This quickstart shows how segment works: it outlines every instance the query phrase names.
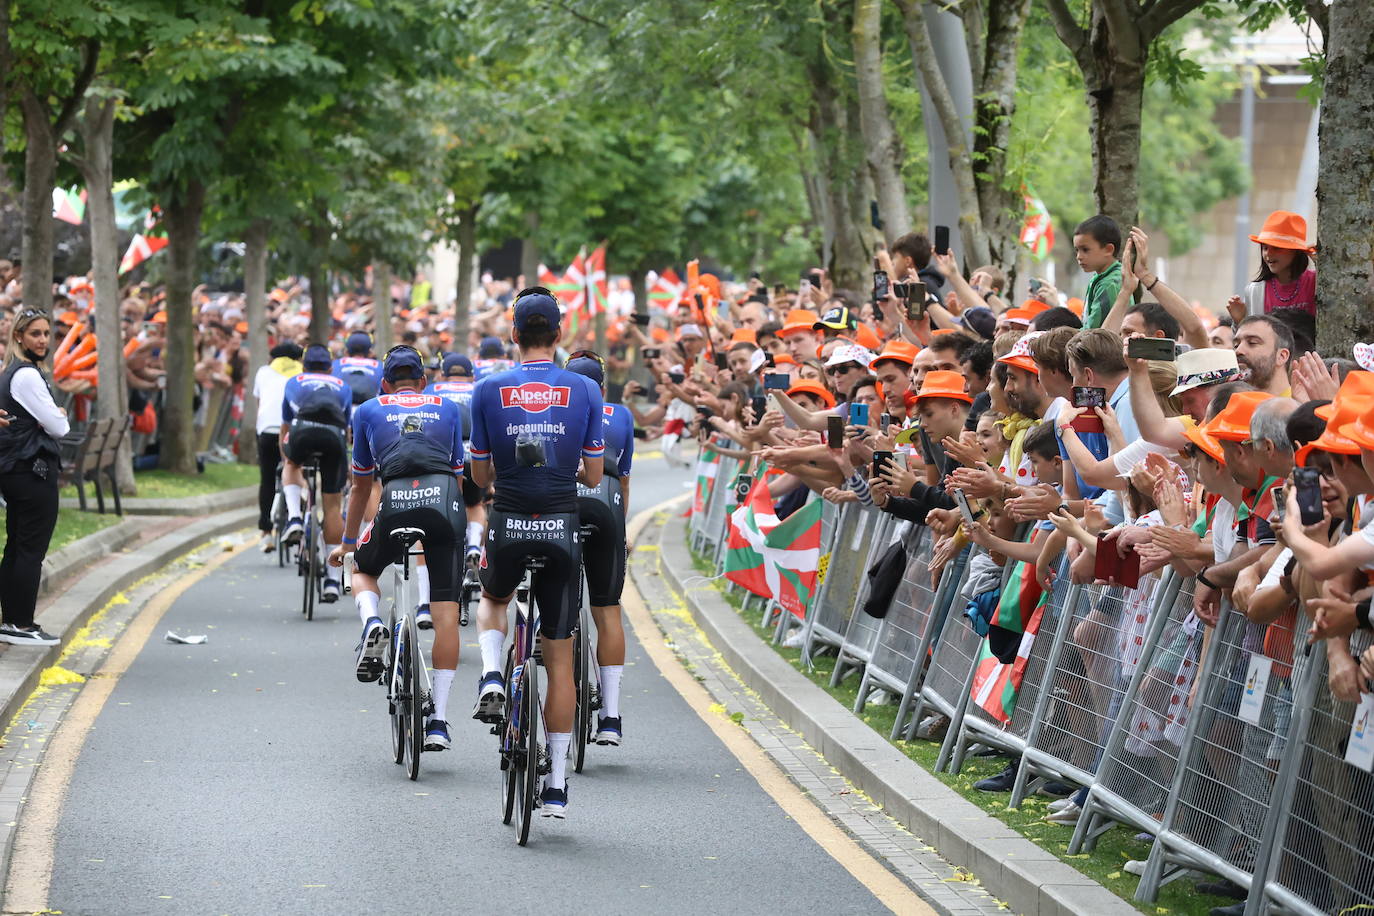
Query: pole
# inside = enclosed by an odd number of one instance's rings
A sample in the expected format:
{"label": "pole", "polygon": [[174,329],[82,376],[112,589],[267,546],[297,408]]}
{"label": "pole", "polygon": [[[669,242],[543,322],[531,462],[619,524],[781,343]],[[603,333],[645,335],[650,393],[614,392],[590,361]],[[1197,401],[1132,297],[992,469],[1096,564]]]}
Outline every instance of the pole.
{"label": "pole", "polygon": [[1233,293],[1242,294],[1248,281],[1252,253],[1249,237],[1252,218],[1250,185],[1253,181],[1253,157],[1255,82],[1257,71],[1250,64],[1249,37],[1243,35],[1240,39],[1241,63],[1240,134],[1242,167],[1249,180],[1246,191],[1237,199],[1233,261]]}
{"label": "pole", "polygon": [[[973,85],[963,23],[958,16],[940,9],[933,4],[924,4],[922,10],[938,64],[965,129],[964,143],[972,149]],[[959,231],[959,205],[948,154],[948,139],[922,82],[922,115],[925,123],[928,142],[930,226],[942,225],[950,227],[950,245],[956,263],[963,263],[963,240]]]}

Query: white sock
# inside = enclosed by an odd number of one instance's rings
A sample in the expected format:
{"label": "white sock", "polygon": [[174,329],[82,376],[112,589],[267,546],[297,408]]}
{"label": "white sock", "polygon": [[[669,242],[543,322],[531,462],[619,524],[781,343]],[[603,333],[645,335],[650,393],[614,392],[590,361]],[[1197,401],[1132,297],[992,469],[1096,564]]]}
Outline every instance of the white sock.
{"label": "white sock", "polygon": [[482,631],[477,635],[482,659],[482,667],[483,673],[502,670],[502,649],[504,648],[505,636],[501,631],[493,629]]}
{"label": "white sock", "polygon": [[303,488],[299,485],[283,484],[282,491],[288,519],[300,518],[302,513],[301,502]]}
{"label": "white sock", "polygon": [[417,565],[415,570],[417,582],[417,603],[420,605],[428,605],[430,602],[430,578],[427,566],[421,565]]}
{"label": "white sock", "polygon": [[[340,572],[336,571],[331,567],[327,567],[325,573],[325,579],[336,582],[340,582]],[[342,545],[338,544],[327,544],[325,548],[325,554],[327,558],[336,549]]]}
{"label": "white sock", "polygon": [[547,736],[551,763],[551,770],[546,780],[546,786],[558,789],[564,789],[566,784],[566,766],[571,737],[571,733],[558,733],[548,732]]}
{"label": "white sock", "polygon": [[467,524],[467,545],[468,549],[475,547],[480,548],[482,543],[484,528],[483,523],[476,521],[469,521]]}
{"label": "white sock", "polygon": [[601,697],[602,703],[602,716],[609,718],[618,718],[620,714],[618,705],[619,701],[620,685],[623,673],[623,665],[600,666]]}
{"label": "white sock", "polygon": [[361,619],[365,625],[373,617],[378,617],[379,593],[363,590],[356,590],[354,593],[355,603]]}
{"label": "white sock", "polygon": [[452,669],[441,669],[435,668],[433,672],[433,684],[432,697],[434,705],[434,713],[433,718],[447,722],[446,709],[451,687],[456,671]]}

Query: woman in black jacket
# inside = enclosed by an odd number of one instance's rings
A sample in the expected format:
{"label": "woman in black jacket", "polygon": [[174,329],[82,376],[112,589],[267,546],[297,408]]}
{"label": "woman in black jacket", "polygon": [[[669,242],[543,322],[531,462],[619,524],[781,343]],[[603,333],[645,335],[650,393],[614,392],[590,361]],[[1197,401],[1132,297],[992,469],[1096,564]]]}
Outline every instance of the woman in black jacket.
{"label": "woman in black jacket", "polygon": [[7,539],[0,565],[0,611],[4,612],[0,629],[0,642],[18,645],[55,645],[59,640],[45,632],[33,622],[43,563],[57,519],[60,454],[56,440],[70,430],[65,412],[55,405],[48,380],[40,367],[50,353],[51,325],[47,313],[34,309],[21,309],[14,323],[4,371],[0,378],[0,405],[10,422],[0,430],[0,492],[7,504],[6,521]]}

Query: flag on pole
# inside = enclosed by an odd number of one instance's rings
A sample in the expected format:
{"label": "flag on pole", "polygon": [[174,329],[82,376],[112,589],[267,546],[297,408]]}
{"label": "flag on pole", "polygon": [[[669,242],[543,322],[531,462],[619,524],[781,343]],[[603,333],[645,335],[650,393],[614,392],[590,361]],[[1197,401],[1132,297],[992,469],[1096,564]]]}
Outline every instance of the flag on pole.
{"label": "flag on pole", "polygon": [[1025,208],[1025,215],[1019,241],[1028,248],[1037,260],[1044,260],[1049,256],[1055,241],[1052,219],[1044,203],[1024,184],[1022,189]]}
{"label": "flag on pole", "polygon": [[991,623],[1013,632],[1025,632],[1033,619],[1045,602],[1047,595],[1036,579],[1034,564],[1016,560],[1000,596],[997,608]]}
{"label": "flag on pole", "polygon": [[703,449],[703,455],[699,459],[697,464],[696,485],[689,514],[704,512],[707,495],[715,485],[722,456],[716,451]]}
{"label": "flag on pole", "polygon": [[1017,696],[1043,616],[1043,606],[1037,608],[1022,637],[1016,656],[1010,664],[1001,662],[993,653],[988,638],[982,641],[971,689],[971,700],[999,722],[1009,723],[1015,708]]}
{"label": "flag on pole", "polygon": [[772,499],[768,491],[765,472],[760,468],[754,483],[746,497],[730,516],[725,564],[725,576],[758,596],[770,598],[773,594],[768,581],[768,564],[765,558],[765,536],[778,522]]}
{"label": "flag on pole", "polygon": [[134,236],[120,264],[119,271],[121,275],[132,270],[158,252],[167,247],[169,241],[166,236],[149,235],[140,233]]}
{"label": "flag on pole", "polygon": [[606,246],[604,242],[593,251],[586,261],[586,278],[588,311],[590,315],[603,314],[608,310],[608,288],[606,268]]}
{"label": "flag on pole", "polygon": [[78,190],[74,188],[68,189],[54,188],[52,192],[53,206],[52,217],[74,225],[81,225],[84,219],[87,197],[87,191],[83,189]]}
{"label": "flag on pole", "polygon": [[665,311],[672,311],[686,292],[686,286],[670,266],[661,274],[650,272],[647,278],[649,304],[660,308]]}
{"label": "flag on pole", "polygon": [[806,504],[778,524],[765,538],[766,556],[777,573],[776,589],[772,595],[782,607],[800,619],[805,618],[807,608],[815,593],[819,562],[822,500],[813,496]]}

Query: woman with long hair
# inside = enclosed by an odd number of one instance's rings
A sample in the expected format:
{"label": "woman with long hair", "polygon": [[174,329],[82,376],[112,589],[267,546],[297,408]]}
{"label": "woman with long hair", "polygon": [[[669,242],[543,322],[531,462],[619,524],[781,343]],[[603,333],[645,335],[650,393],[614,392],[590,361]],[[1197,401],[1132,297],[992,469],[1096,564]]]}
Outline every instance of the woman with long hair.
{"label": "woman with long hair", "polygon": [[9,425],[0,429],[0,492],[7,504],[6,521],[7,539],[0,565],[0,642],[18,645],[56,645],[59,640],[45,632],[33,621],[43,564],[58,516],[58,481],[61,454],[56,440],[70,430],[66,413],[54,403],[49,382],[41,367],[49,355],[51,343],[51,321],[44,311],[22,307],[14,321],[0,385],[0,407],[9,417]]}

